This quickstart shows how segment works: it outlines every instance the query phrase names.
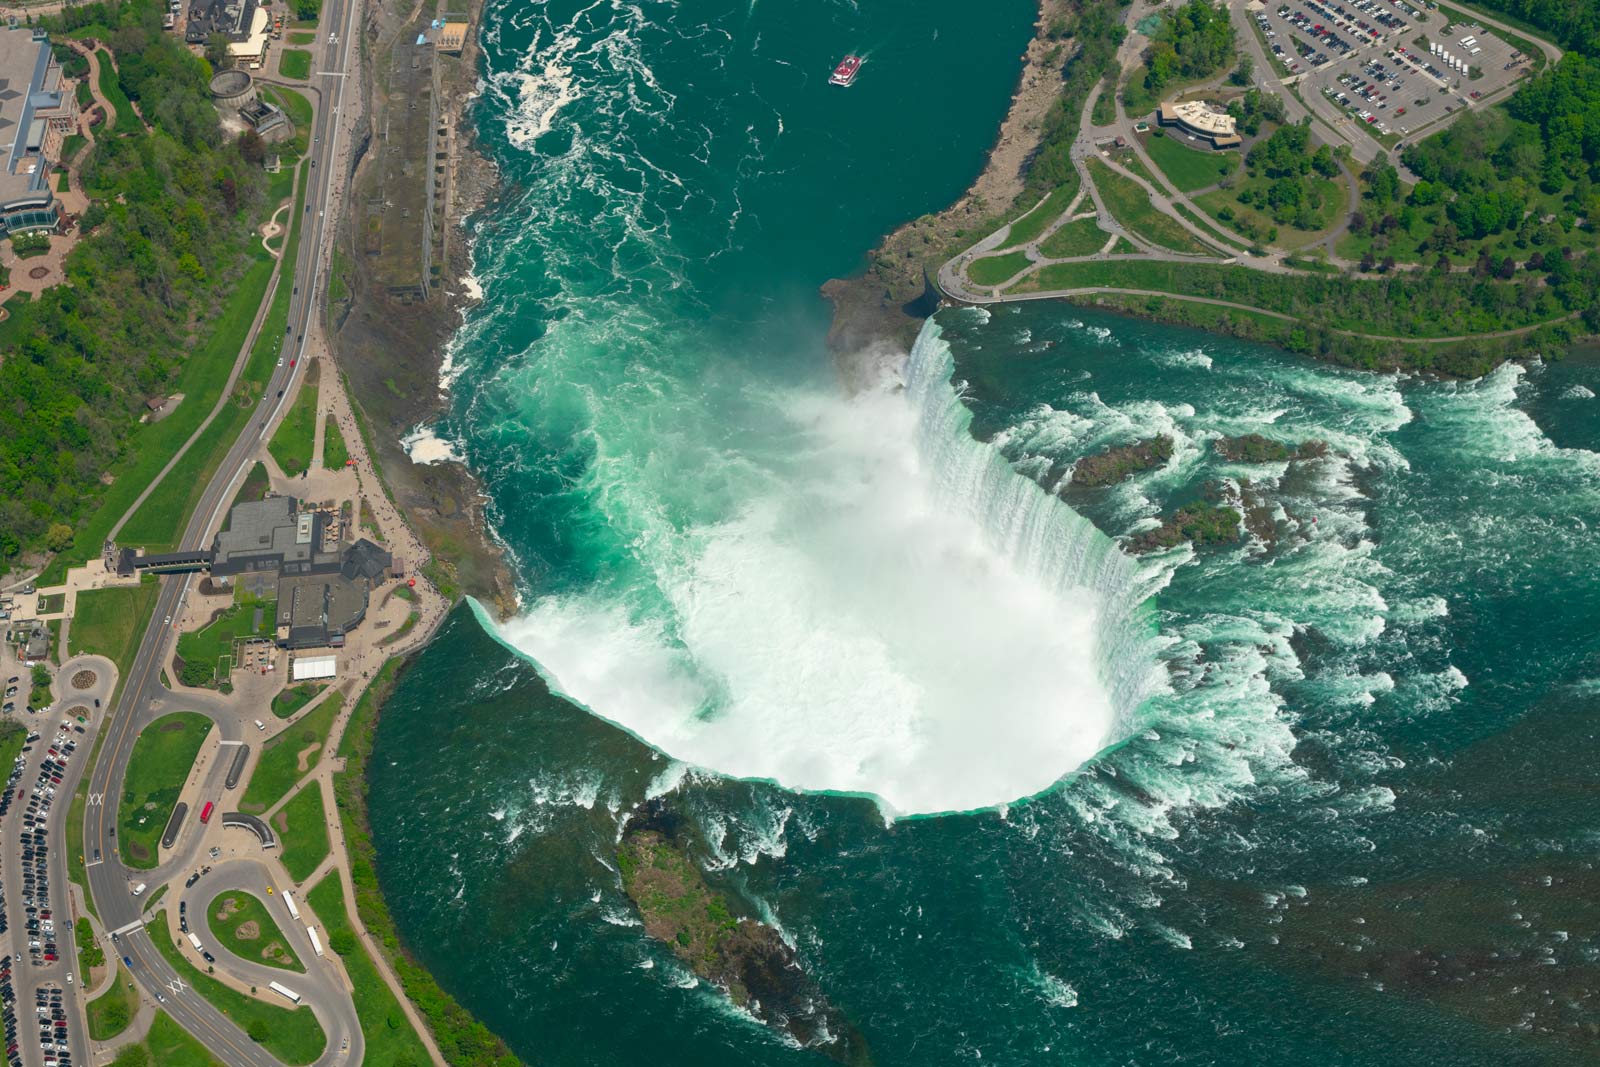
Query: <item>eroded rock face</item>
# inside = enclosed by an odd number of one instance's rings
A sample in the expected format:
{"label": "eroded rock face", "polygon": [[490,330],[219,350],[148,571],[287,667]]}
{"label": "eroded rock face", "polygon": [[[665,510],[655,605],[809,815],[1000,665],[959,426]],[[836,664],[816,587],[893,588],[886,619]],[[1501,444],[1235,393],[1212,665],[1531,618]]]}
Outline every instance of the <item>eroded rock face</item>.
{"label": "eroded rock face", "polygon": [[659,801],[652,801],[633,814],[617,847],[624,889],[639,909],[647,934],[671,946],[674,952],[697,976],[720,987],[731,999],[766,1024],[838,1062],[866,1066],[872,1062],[863,1038],[843,1015],[831,1005],[774,928],[742,914],[743,902],[712,887],[691,858],[689,827]]}

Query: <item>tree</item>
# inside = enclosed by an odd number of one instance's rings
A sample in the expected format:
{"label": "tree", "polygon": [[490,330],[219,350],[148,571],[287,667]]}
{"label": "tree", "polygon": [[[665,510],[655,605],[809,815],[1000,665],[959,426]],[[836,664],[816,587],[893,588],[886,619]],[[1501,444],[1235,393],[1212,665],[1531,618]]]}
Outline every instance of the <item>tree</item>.
{"label": "tree", "polygon": [[1229,79],[1234,86],[1248,86],[1253,76],[1253,63],[1249,55],[1241,54],[1239,63],[1231,73]]}
{"label": "tree", "polygon": [[50,526],[46,536],[46,544],[50,550],[58,552],[66,550],[72,546],[74,539],[74,531],[72,527],[64,523],[55,523]]}
{"label": "tree", "polygon": [[330,932],[329,939],[329,947],[337,954],[341,956],[348,956],[356,951],[357,941],[353,933],[347,927]]}
{"label": "tree", "polygon": [[270,1032],[266,1023],[258,1018],[250,1021],[246,1031],[251,1040],[257,1043],[261,1043],[268,1039]]}
{"label": "tree", "polygon": [[231,42],[226,34],[221,32],[214,32],[208,36],[204,49],[205,58],[215,72],[231,68],[234,64],[232,56],[228,53],[228,48]]}
{"label": "tree", "polygon": [[1329,146],[1324,144],[1312,155],[1311,166],[1318,174],[1326,178],[1331,178],[1338,173],[1338,165]]}
{"label": "tree", "polygon": [[245,162],[256,165],[263,165],[266,154],[266,146],[264,140],[256,130],[248,128],[241,133],[238,139],[238,147],[241,157]]}

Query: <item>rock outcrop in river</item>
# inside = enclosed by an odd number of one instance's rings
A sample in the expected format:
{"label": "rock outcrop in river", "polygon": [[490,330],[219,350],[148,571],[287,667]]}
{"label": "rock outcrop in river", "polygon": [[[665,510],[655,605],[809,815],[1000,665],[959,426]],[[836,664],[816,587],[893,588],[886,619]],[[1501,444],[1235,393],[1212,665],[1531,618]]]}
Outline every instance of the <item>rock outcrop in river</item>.
{"label": "rock outcrop in river", "polygon": [[719,987],[737,1004],[769,1026],[840,1063],[864,1067],[872,1062],[863,1037],[827,999],[799,962],[796,954],[770,925],[737,913],[745,910],[742,901],[712,887],[691,858],[692,829],[660,801],[651,801],[634,813],[624,830],[617,853],[624,888],[639,910],[648,935],[670,946],[676,956],[702,979]]}

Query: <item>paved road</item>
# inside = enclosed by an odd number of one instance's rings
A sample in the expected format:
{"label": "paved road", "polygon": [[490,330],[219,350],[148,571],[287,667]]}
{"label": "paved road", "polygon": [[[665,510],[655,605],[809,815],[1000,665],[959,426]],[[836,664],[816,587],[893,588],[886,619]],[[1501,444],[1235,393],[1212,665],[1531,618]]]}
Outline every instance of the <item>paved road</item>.
{"label": "paved road", "polygon": [[[88,885],[107,931],[120,931],[116,953],[129,958],[131,973],[145,991],[163,998],[162,1008],[231,1067],[273,1067],[277,1063],[206,1000],[181,985],[140,925],[140,902],[129,894],[130,880],[149,880],[146,872],[134,877],[116,853],[116,810],[133,745],[141,727],[165,711],[200,703],[188,697],[177,697],[162,686],[159,673],[173,638],[171,624],[188,589],[188,576],[163,577],[152,620],[131,666],[122,697],[107,724],[104,745],[90,781],[84,842],[88,855]],[[337,178],[349,153],[342,151],[340,122],[360,0],[328,0],[321,25],[337,28],[337,44],[324,34],[315,55],[321,103],[312,128],[308,196],[299,222],[303,227],[288,323],[293,337],[284,347],[286,356],[301,365],[277,367],[260,404],[204,492],[181,540],[184,548],[202,547],[245,474],[255,449],[279,417],[295,375],[304,371],[305,339],[317,313],[333,219],[329,209],[337,196]],[[318,1064],[332,1065],[349,1059],[340,1049],[341,1035],[360,1035],[350,998],[341,994],[336,1003],[315,1005],[331,1040]],[[192,855],[170,860],[167,867],[192,864]],[[225,718],[220,720],[225,736],[231,731]],[[223,760],[211,772],[220,776]]]}

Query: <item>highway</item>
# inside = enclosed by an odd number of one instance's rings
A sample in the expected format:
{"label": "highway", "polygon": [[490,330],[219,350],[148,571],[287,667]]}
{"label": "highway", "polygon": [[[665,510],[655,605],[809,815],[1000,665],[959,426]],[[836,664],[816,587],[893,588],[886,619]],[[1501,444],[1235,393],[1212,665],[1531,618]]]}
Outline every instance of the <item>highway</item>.
{"label": "highway", "polygon": [[[188,588],[189,575],[163,576],[150,626],[143,636],[118,703],[101,727],[106,735],[89,783],[84,843],[89,888],[105,929],[119,933],[113,952],[129,960],[132,975],[146,992],[162,1001],[161,1007],[230,1067],[274,1067],[278,1062],[179,978],[159,954],[141,925],[141,901],[130,894],[130,884],[141,880],[156,884],[150,872],[131,872],[119,859],[115,834],[118,801],[134,743],[142,727],[165,711],[194,707],[196,700],[176,697],[161,684],[161,668],[175,636],[170,625]],[[319,313],[325,254],[333,234],[335,186],[349,150],[341,151],[341,115],[360,0],[327,0],[321,26],[335,28],[336,38],[322,30],[314,55],[320,94],[310,139],[306,205],[298,223],[303,227],[294,277],[284,364],[275,369],[261,401],[206,489],[180,540],[182,548],[201,548],[221,519],[260,444],[279,418],[295,376],[303,372],[307,337]],[[362,1041],[351,1000],[341,989],[339,997],[305,996],[328,1036],[328,1046],[317,1064],[360,1063]],[[239,725],[218,717],[225,738],[240,740]],[[195,856],[171,858],[162,871],[194,865]],[[211,773],[221,776],[221,760]],[[328,968],[322,960],[307,966]],[[65,848],[57,830],[57,847]]]}

